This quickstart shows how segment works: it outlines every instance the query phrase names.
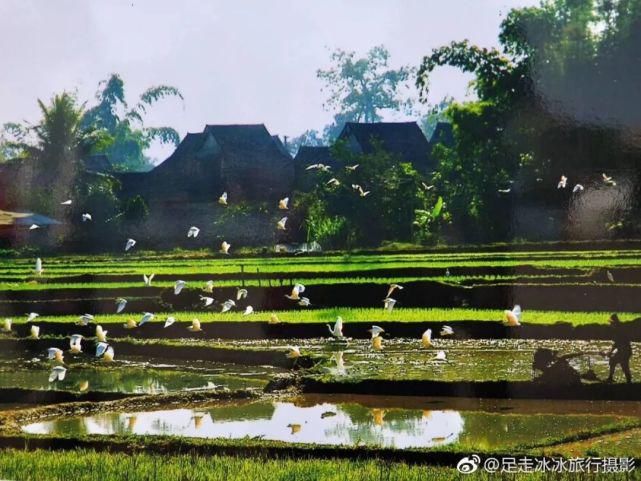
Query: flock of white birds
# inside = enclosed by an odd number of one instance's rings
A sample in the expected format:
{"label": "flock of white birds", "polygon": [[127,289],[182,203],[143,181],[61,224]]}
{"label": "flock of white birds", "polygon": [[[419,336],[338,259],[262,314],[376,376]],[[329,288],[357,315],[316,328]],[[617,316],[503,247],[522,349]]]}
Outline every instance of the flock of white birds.
{"label": "flock of white birds", "polygon": [[[610,176],[609,177],[606,173],[602,173],[601,179],[604,184],[610,186],[616,186],[617,184],[615,180]],[[557,189],[566,189],[568,184],[568,177],[562,174],[557,184]],[[576,183],[572,189],[572,194],[578,194],[586,190],[582,184]],[[499,193],[507,194],[511,192],[513,188],[509,187],[507,188],[498,190]],[[537,181],[541,181],[544,179],[538,178]],[[509,182],[512,183],[512,181]]]}
{"label": "flock of white birds", "polygon": [[[95,357],[107,362],[113,361],[115,354],[113,347],[107,341],[107,333],[100,324],[96,324],[95,333],[96,346]],[[58,348],[52,347],[47,349],[47,358],[55,363],[49,377],[49,382],[61,381],[65,379],[67,368],[64,364],[64,351]],[[285,297],[301,307],[308,307],[312,304],[309,298],[301,295],[306,289],[304,284],[296,283]],[[383,350],[383,334],[385,330],[379,326],[373,325],[368,331],[371,335],[371,349],[378,351]],[[404,286],[394,283],[389,286],[382,307],[390,313],[398,302],[392,296],[395,291],[401,292]],[[521,306],[515,305],[513,309],[504,311],[506,326],[521,326]],[[236,300],[228,299],[221,303],[221,312],[227,312],[236,307],[236,302],[247,298],[248,290],[244,288],[237,288]],[[343,333],[344,321],[339,315],[333,326],[327,325],[331,337],[339,341],[347,340]],[[155,319],[155,314],[145,311],[138,322],[129,318],[123,326],[127,329],[138,328]],[[70,339],[69,353],[76,355],[83,353],[82,347],[83,335],[73,334]],[[421,336],[422,346],[426,348],[435,347],[432,338],[432,329],[427,329]],[[286,358],[295,359],[303,355],[298,346],[287,346]],[[84,326],[95,322],[94,315],[84,313],[76,324]],[[124,298],[115,299],[116,313],[122,313],[125,309],[128,301]],[[177,280],[174,285],[174,295],[179,295],[188,284],[185,280]],[[199,296],[205,308],[213,305],[216,300],[207,294]],[[192,332],[202,332],[201,324],[198,319],[193,319],[191,325],[186,328]],[[454,336],[454,331],[450,326],[444,325],[439,333],[441,337]],[[352,188],[361,197],[367,197],[371,191],[365,191],[359,184],[352,184]],[[200,233],[200,228],[191,225],[187,232],[187,238],[196,238]],[[323,164],[313,164],[305,169],[329,172],[330,167]],[[41,336],[40,326],[32,325],[30,329],[30,338],[37,339]],[[213,293],[215,283],[211,280],[206,282],[202,289],[205,294]],[[278,210],[289,210],[289,198],[285,197],[278,202]],[[35,274],[40,277],[44,271],[42,260],[38,258],[35,264]],[[439,350],[432,359],[438,361],[448,361],[445,351]],[[136,239],[128,238],[125,244],[125,252],[129,251],[137,245]],[[286,230],[287,216],[280,218],[276,224],[278,230]],[[12,332],[12,319],[5,319],[1,331]],[[165,329],[177,322],[174,316],[168,316],[163,324]],[[225,191],[218,199],[218,203],[224,206],[228,205],[228,195]],[[228,242],[222,241],[220,249],[221,253],[228,254],[231,246]],[[144,286],[151,286],[154,274],[143,275]],[[243,317],[251,315],[255,312],[251,305],[247,305],[242,313]],[[27,313],[27,323],[31,323],[39,317],[38,313]],[[89,222],[93,220],[91,213],[82,213],[82,222]],[[566,188],[567,177],[562,176],[557,188]],[[271,314],[269,324],[275,324],[280,322],[276,314]],[[617,185],[611,178],[603,174],[603,180],[611,185]],[[335,177],[326,184],[339,187],[340,183]],[[345,166],[348,171],[355,171],[360,165]],[[60,203],[65,206],[73,205],[70,199]],[[584,190],[578,183],[572,191]],[[31,230],[41,227],[35,224],[30,227]]]}

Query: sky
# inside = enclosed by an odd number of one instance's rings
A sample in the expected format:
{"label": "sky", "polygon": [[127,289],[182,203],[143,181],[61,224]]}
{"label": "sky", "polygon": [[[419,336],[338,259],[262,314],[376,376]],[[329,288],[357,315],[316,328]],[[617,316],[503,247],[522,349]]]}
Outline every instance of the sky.
{"label": "sky", "polygon": [[[296,136],[308,129],[320,129],[333,118],[322,106],[326,97],[315,71],[329,66],[330,51],[338,48],[362,55],[375,45],[384,45],[391,53],[391,66],[417,65],[432,49],[465,38],[484,47],[498,46],[499,23],[511,8],[538,4],[540,0],[233,0],[116,0],[102,1],[68,0],[1,0],[0,7],[0,122],[38,120],[37,98],[47,101],[53,94],[64,90],[77,92],[79,98],[91,104],[99,82],[118,72],[123,79],[130,104],[148,87],[164,83],[180,89],[185,101],[171,100],[155,106],[145,120],[148,126],[172,126],[182,134],[201,131],[205,124],[228,123],[264,123],[273,134]],[[450,68],[437,71],[432,77],[429,101],[435,103],[447,95],[463,100],[468,94],[468,77]],[[161,159],[166,150],[154,148],[150,154]],[[405,116],[391,115],[385,120],[406,120]]]}

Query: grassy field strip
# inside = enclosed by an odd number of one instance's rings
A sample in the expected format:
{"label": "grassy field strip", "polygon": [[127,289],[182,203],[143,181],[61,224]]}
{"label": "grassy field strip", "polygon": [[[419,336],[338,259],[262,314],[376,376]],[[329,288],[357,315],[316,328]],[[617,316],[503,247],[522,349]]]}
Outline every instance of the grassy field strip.
{"label": "grassy field strip", "polygon": [[[420,308],[397,308],[391,313],[378,308],[331,308],[325,309],[278,311],[259,311],[249,316],[242,316],[241,312],[181,311],[168,313],[162,312],[156,313],[156,322],[164,321],[167,316],[173,316],[179,321],[190,321],[195,318],[203,322],[267,322],[272,314],[276,314],[282,323],[322,323],[335,321],[338,315],[342,316],[345,323],[355,322],[362,323],[391,322],[445,322],[468,321],[501,321],[504,315],[502,310],[487,309],[439,308],[424,309]],[[524,310],[523,323],[551,325],[560,321],[570,323],[576,326],[590,324],[607,324],[610,312],[573,312]],[[140,315],[124,313],[120,314],[96,315],[96,323],[122,323],[129,318],[137,319]],[[67,322],[74,323],[78,321],[78,315],[68,315],[64,316],[41,316],[36,323],[51,322]],[[620,317],[624,321],[639,317],[639,313],[619,313]],[[24,319],[14,318],[15,322],[20,323]]]}

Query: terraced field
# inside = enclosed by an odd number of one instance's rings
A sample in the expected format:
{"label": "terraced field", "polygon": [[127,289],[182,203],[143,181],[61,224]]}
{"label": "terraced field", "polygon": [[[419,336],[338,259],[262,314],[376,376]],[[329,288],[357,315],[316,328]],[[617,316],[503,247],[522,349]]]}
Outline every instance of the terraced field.
{"label": "terraced field", "polygon": [[[124,256],[78,256],[43,258],[43,274],[34,273],[35,258],[0,259],[0,317],[14,320],[0,335],[0,448],[21,446],[120,450],[143,441],[151,452],[162,452],[169,445],[195,456],[226,456],[258,450],[284,458],[294,457],[323,458],[384,458],[391,462],[455,465],[464,453],[613,453],[633,455],[632,448],[613,449],[614,440],[624,440],[627,447],[640,427],[641,313],[637,299],[641,283],[641,250],[541,250],[493,251],[257,257],[221,256],[207,252],[137,253]],[[613,385],[605,385],[612,333],[607,318],[616,310],[633,342],[632,385],[624,385],[619,371]],[[536,352],[543,347],[571,357],[570,365],[582,379],[580,386],[536,384],[532,364]],[[26,459],[15,452],[0,458],[0,477],[21,473]],[[108,332],[106,342],[115,354],[112,362],[94,355],[98,344],[96,325]],[[503,312],[517,304],[523,307],[521,326],[506,326]],[[287,297],[296,283],[304,283],[308,306]],[[373,346],[368,330],[373,323],[384,329],[380,346]],[[344,339],[334,340],[327,329],[341,316]],[[397,302],[391,311],[383,308],[390,284],[401,284],[391,295]],[[49,375],[55,365],[66,368],[65,379],[49,382]],[[83,335],[81,352],[69,352],[71,335]],[[50,347],[63,351],[62,363],[46,358]],[[431,346],[420,341],[425,329],[431,329]],[[300,348],[301,357],[287,357],[292,345]],[[122,312],[116,312],[118,298],[127,300]],[[177,280],[186,282],[180,293],[173,292]],[[236,304],[222,312],[227,300]],[[141,324],[146,312],[155,316]],[[155,273],[149,286],[142,280]],[[81,324],[84,313],[94,317]],[[36,339],[31,327],[40,328]],[[442,331],[447,324],[454,334]]]}

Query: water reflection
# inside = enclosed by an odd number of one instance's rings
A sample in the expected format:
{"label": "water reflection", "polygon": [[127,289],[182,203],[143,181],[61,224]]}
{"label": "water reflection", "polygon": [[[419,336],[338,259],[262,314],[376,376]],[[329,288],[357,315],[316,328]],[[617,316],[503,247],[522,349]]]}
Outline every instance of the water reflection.
{"label": "water reflection", "polygon": [[417,409],[390,407],[375,407],[354,402],[333,403],[325,402],[310,403],[298,400],[294,401],[245,403],[196,409],[181,409],[123,414],[115,413],[55,420],[26,426],[24,430],[29,433],[74,435],[89,434],[122,434],[171,435],[208,438],[258,438],[291,442],[343,445],[364,445],[401,448],[420,447],[437,447],[456,443],[463,448],[505,448],[530,442],[534,439],[577,433],[626,419],[616,415],[507,414],[493,412]]}

